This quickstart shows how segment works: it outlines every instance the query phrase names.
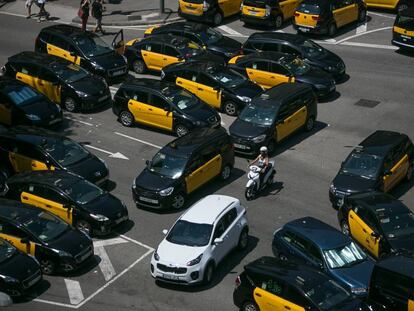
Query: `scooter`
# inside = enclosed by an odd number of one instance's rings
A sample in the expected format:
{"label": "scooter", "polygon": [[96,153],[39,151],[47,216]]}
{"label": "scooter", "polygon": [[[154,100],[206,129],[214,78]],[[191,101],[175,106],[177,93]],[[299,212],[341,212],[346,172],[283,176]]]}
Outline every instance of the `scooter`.
{"label": "scooter", "polygon": [[263,179],[262,183],[260,179],[260,174],[261,168],[255,165],[250,165],[250,172],[247,174],[248,180],[245,191],[245,196],[247,200],[252,200],[257,194],[259,192],[268,186],[272,185],[274,181],[274,177],[276,173],[274,166],[275,161],[269,161],[269,167]]}

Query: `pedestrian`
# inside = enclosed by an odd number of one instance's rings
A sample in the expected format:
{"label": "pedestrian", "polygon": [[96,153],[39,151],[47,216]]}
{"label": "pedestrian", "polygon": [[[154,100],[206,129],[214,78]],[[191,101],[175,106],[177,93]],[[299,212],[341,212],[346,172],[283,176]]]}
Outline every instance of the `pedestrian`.
{"label": "pedestrian", "polygon": [[82,30],[85,31],[86,31],[86,27],[89,16],[90,4],[90,0],[81,0],[80,5],[80,10],[79,8],[80,15],[82,22]]}
{"label": "pedestrian", "polygon": [[92,5],[92,15],[96,20],[96,26],[93,32],[97,32],[100,31],[104,36],[105,32],[102,27],[102,14],[104,9],[103,4],[103,0],[95,0],[93,4]]}
{"label": "pedestrian", "polygon": [[38,22],[41,22],[42,17],[44,16],[46,20],[47,18],[48,20],[49,13],[45,10],[45,6],[46,0],[37,0],[37,4],[39,7]]}
{"label": "pedestrian", "polygon": [[28,13],[26,17],[28,19],[30,18],[32,14],[31,15],[31,10],[34,0],[26,0],[26,3],[25,3]]}

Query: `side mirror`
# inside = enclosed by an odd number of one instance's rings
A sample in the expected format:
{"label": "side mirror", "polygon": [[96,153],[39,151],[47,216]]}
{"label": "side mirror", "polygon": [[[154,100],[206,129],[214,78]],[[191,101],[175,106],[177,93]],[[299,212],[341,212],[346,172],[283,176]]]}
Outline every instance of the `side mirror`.
{"label": "side mirror", "polygon": [[215,86],[214,85],[213,90],[218,91],[222,88],[219,86]]}
{"label": "side mirror", "polygon": [[284,120],[278,120],[276,123],[277,124],[275,125],[284,124]]}
{"label": "side mirror", "polygon": [[162,232],[164,235],[167,235],[168,231],[167,229],[163,229]]}
{"label": "side mirror", "polygon": [[388,169],[384,171],[384,175],[387,176],[388,176],[392,175],[392,171]]}
{"label": "side mirror", "polygon": [[372,231],[371,236],[376,239],[380,238],[380,237],[379,233],[375,232],[373,232]]}
{"label": "side mirror", "polygon": [[150,166],[151,165],[151,161],[150,160],[146,160],[145,162],[147,166]]}
{"label": "side mirror", "polygon": [[214,238],[213,244],[218,245],[222,243],[223,243],[223,239],[221,238],[216,238],[215,240]]}
{"label": "side mirror", "polygon": [[164,111],[170,112],[171,111],[171,107],[170,106],[166,106],[162,109],[164,109]]}
{"label": "side mirror", "polygon": [[29,244],[30,242],[29,238],[27,237],[23,238],[19,241],[23,244]]}
{"label": "side mirror", "polygon": [[71,51],[70,54],[70,56],[75,57],[77,56],[75,52],[73,51]]}
{"label": "side mirror", "polygon": [[73,208],[73,206],[69,204],[65,204],[64,203],[63,208],[70,210],[74,209]]}

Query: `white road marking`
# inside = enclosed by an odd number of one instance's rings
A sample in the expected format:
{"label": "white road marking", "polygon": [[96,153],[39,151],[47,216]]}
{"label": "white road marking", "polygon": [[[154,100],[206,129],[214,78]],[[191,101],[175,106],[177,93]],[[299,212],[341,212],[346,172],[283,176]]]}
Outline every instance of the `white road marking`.
{"label": "white road marking", "polygon": [[89,126],[94,126],[94,124],[90,123],[80,120],[73,118],[69,116],[65,115],[64,117],[67,119],[68,119],[72,121],[76,122]]}
{"label": "white road marking", "polygon": [[364,33],[357,34],[347,37],[336,42],[336,44],[341,44],[341,43],[357,37],[372,33],[385,30],[392,29],[392,27],[388,26],[389,27],[385,27],[372,30],[364,32]]}
{"label": "white road marking", "polygon": [[336,39],[331,38],[329,39],[324,40],[324,42],[331,43],[336,43]]}
{"label": "white road marking", "polygon": [[141,15],[141,17],[144,21],[145,20],[152,17],[159,16],[159,13],[157,12],[148,14],[144,15]]}
{"label": "white road marking", "polygon": [[99,266],[104,276],[106,282],[113,278],[116,274],[115,270],[104,247],[102,246],[98,247],[94,246],[95,254],[99,256],[101,260],[99,264]]}
{"label": "white road marking", "polygon": [[394,20],[395,18],[395,16],[382,14],[380,13],[372,12],[368,12],[368,15],[374,15],[387,18],[392,19]]}
{"label": "white road marking", "polygon": [[221,25],[223,26],[219,26],[218,29],[220,29],[228,34],[236,36],[242,36],[242,34],[229,27],[225,25]]}
{"label": "white road marking", "polygon": [[276,30],[273,32],[284,33],[284,31],[280,29]]}
{"label": "white road marking", "polygon": [[64,279],[69,296],[70,302],[72,305],[76,305],[83,301],[85,299],[84,298],[80,284],[78,281],[68,279]]}
{"label": "white road marking", "polygon": [[85,147],[99,151],[105,153],[109,155],[109,157],[114,158],[128,160],[130,159],[124,155],[123,154],[119,152],[113,153],[109,151],[103,149],[90,145],[85,145]]}
{"label": "white road marking", "polygon": [[365,33],[367,30],[367,22],[364,23],[360,25],[356,28],[356,34],[358,34]]}
{"label": "white road marking", "polygon": [[95,248],[99,247],[103,247],[107,246],[120,244],[124,243],[128,243],[129,242],[125,239],[121,238],[112,238],[114,239],[100,240],[94,241],[93,244]]}
{"label": "white road marking", "polygon": [[134,137],[129,136],[125,134],[117,132],[113,132],[117,135],[133,140],[141,143],[144,144],[160,149],[162,148],[162,147],[151,143],[143,140],[138,139]]}
{"label": "white road marking", "polygon": [[398,47],[390,45],[371,44],[355,42],[344,42],[340,44],[342,45],[351,46],[363,47],[370,48],[384,49],[393,50],[397,50],[398,48]]}

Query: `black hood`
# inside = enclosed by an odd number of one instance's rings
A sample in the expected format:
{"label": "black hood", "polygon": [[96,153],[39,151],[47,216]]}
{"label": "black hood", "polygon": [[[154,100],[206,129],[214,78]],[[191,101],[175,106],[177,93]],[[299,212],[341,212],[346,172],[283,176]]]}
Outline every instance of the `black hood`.
{"label": "black hood", "polygon": [[13,256],[0,263],[0,274],[2,275],[11,277],[22,281],[33,275],[40,270],[40,266],[38,264],[34,259],[29,256],[18,251],[17,250]]}
{"label": "black hood", "polygon": [[75,91],[80,91],[86,93],[86,94],[100,97],[105,95],[109,93],[109,89],[107,85],[103,82],[102,78],[97,77],[92,75],[85,78],[76,81],[69,84]]}
{"label": "black hood", "polygon": [[99,214],[105,216],[111,220],[115,220],[127,214],[126,208],[119,199],[108,193],[106,193],[91,202],[81,206],[90,213],[95,214]]}
{"label": "black hood", "polygon": [[414,258],[414,235],[405,235],[407,236],[402,236],[397,238],[389,239],[388,240],[388,241],[393,249],[397,251],[406,251],[411,254]]}
{"label": "black hood", "polygon": [[366,311],[370,310],[366,308],[366,305],[361,299],[357,298],[350,298],[345,301],[344,302],[334,306],[334,307],[328,310],[332,311]]}
{"label": "black hood", "polygon": [[230,135],[238,137],[247,138],[253,138],[263,134],[266,134],[269,128],[270,127],[265,127],[259,126],[249,122],[243,121],[237,118],[231,125],[229,129],[229,131]]}
{"label": "black hood", "polygon": [[158,191],[174,186],[177,182],[177,180],[151,172],[150,170],[146,168],[137,177],[135,182],[137,187],[152,191]]}
{"label": "black hood", "polygon": [[216,63],[220,63],[224,65],[226,65],[226,61],[225,60],[222,56],[214,54],[208,51],[205,51],[205,52],[190,58],[185,61],[207,61]]}
{"label": "black hood", "polygon": [[302,75],[295,76],[295,80],[298,82],[305,83],[313,85],[319,84],[328,87],[334,84],[334,80],[332,76],[328,73],[318,68],[312,67],[309,71]]}
{"label": "black hood", "polygon": [[32,114],[38,116],[43,121],[53,120],[54,119],[58,117],[61,117],[61,111],[56,104],[53,103],[47,100],[41,100],[26,105],[21,107],[20,109],[26,114]]}
{"label": "black hood", "polygon": [[324,54],[319,56],[319,57],[308,58],[307,57],[306,62],[311,65],[319,68],[325,70],[325,68],[330,67],[332,68],[331,73],[336,74],[340,72],[345,69],[345,65],[341,58],[335,54],[329,51],[325,50]]}
{"label": "black hood", "polygon": [[376,180],[365,178],[358,176],[344,173],[340,171],[334,179],[333,184],[337,190],[343,191],[345,192],[356,193],[375,190],[377,182]]}
{"label": "black hood", "polygon": [[228,53],[237,54],[241,51],[242,44],[236,40],[228,37],[223,36],[220,40],[209,45],[207,48],[209,50],[222,53]]}
{"label": "black hood", "polygon": [[56,239],[49,242],[48,245],[51,248],[58,250],[64,251],[74,256],[75,256],[81,252],[86,248],[92,246],[92,240],[83,233],[68,226],[69,229],[63,234]]}
{"label": "black hood", "polygon": [[254,98],[255,97],[263,92],[263,89],[258,85],[254,83],[249,80],[246,80],[246,81],[237,86],[237,87],[230,89],[233,94],[241,96],[245,96],[250,98]]}
{"label": "black hood", "polygon": [[104,163],[95,156],[91,154],[88,157],[74,164],[67,167],[68,170],[77,174],[83,177],[89,181],[93,183],[97,182],[97,181],[101,180],[108,175],[108,171]]}
{"label": "black hood", "polygon": [[124,67],[125,66],[127,65],[123,57],[114,51],[112,51],[112,52],[98,56],[92,57],[90,59],[91,62],[95,62],[98,65],[102,67],[106,70]]}
{"label": "black hood", "polygon": [[196,105],[190,108],[191,109],[180,110],[183,114],[196,121],[201,121],[208,122],[209,119],[214,116],[218,119],[216,120],[220,120],[220,119],[219,115],[215,109],[205,103],[201,101],[198,102],[200,103]]}

